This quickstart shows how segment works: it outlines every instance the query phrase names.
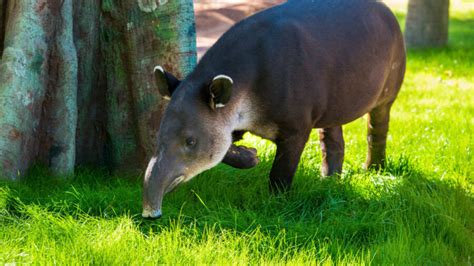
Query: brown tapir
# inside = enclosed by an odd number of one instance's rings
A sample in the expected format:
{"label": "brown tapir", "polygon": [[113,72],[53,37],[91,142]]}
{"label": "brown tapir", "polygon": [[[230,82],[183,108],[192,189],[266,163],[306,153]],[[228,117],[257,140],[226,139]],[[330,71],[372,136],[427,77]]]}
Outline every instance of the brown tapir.
{"label": "brown tapir", "polygon": [[[323,157],[322,176],[341,173],[344,154],[344,143],[341,125],[355,120],[368,112],[368,152],[366,166],[384,166],[385,151],[390,109],[399,91],[404,77],[406,58],[402,33],[394,15],[384,4],[376,0],[295,0],[269,9],[252,16],[238,23],[225,33],[205,55],[191,74],[178,85],[163,116],[157,140],[157,152],[148,165],[144,180],[143,203],[143,218],[160,218],[163,195],[187,180],[221,162],[232,143],[232,132],[247,131],[275,142],[277,150],[270,174],[270,189],[276,191],[288,189],[298,165],[302,151],[313,128],[320,128],[320,138]],[[158,67],[157,78],[169,81],[168,75]],[[159,90],[167,96],[174,85],[170,81],[168,85]]]}

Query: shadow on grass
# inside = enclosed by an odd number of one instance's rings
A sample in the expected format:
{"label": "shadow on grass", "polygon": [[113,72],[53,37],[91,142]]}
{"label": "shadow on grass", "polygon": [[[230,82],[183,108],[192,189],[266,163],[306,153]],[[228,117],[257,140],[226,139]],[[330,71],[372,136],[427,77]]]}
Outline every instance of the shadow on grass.
{"label": "shadow on grass", "polygon": [[[210,229],[218,232],[229,231],[239,235],[250,235],[258,230],[267,236],[278,238],[283,233],[288,245],[299,245],[303,247],[333,243],[355,252],[388,242],[397,237],[405,231],[426,241],[441,241],[447,245],[457,247],[461,256],[467,257],[474,249],[473,236],[474,222],[474,199],[459,184],[441,180],[428,173],[420,172],[405,156],[394,160],[389,161],[387,169],[381,172],[348,171],[341,180],[330,178],[320,181],[317,172],[301,173],[296,177],[293,189],[286,195],[271,196],[268,191],[267,173],[271,165],[265,161],[253,170],[241,171],[222,165],[180,188],[165,199],[164,218],[154,221],[142,220],[139,214],[141,210],[141,183],[136,180],[126,180],[104,175],[100,172],[80,171],[74,180],[62,180],[50,177],[44,169],[36,169],[29,179],[20,183],[1,182],[0,187],[2,191],[0,206],[10,221],[30,219],[27,206],[36,205],[59,217],[71,216],[79,220],[89,217],[96,219],[114,219],[126,216],[132,219],[137,229],[147,236],[159,234],[178,225],[193,231],[198,239],[205,238]],[[341,250],[330,250],[334,255]]]}
{"label": "shadow on grass", "polygon": [[[341,252],[354,254],[366,249],[378,253],[373,262],[377,264],[378,257],[407,255],[425,249],[420,258],[432,254],[440,261],[451,253],[465,260],[474,253],[474,200],[471,189],[449,178],[437,177],[434,172],[420,171],[411,159],[403,156],[389,161],[386,171],[379,172],[365,172],[358,168],[350,168],[340,180],[332,178],[320,181],[318,166],[311,170],[306,164],[297,174],[293,189],[286,195],[271,196],[268,191],[268,177],[271,161],[266,159],[256,168],[248,170],[237,170],[224,165],[202,174],[166,197],[164,204],[164,217],[156,221],[141,220],[141,175],[119,178],[111,176],[104,171],[81,169],[72,181],[53,177],[43,168],[35,168],[25,181],[18,183],[0,181],[0,224],[19,223],[33,219],[42,219],[30,212],[30,207],[36,206],[57,217],[72,217],[80,223],[85,223],[90,219],[107,221],[124,219],[130,219],[142,236],[151,237],[179,228],[198,239],[205,240],[211,230],[218,235],[229,232],[245,239],[262,237],[257,231],[271,239],[261,247],[273,248],[273,239],[280,239],[282,247],[281,252],[286,252],[287,248],[304,249],[314,245],[330,247],[328,252],[336,257]],[[429,61],[431,66],[448,68],[455,64],[463,64],[463,71],[472,71],[474,59],[470,48],[474,45],[474,20],[453,19],[451,23],[451,38],[453,45],[447,48],[410,50],[409,54],[411,66],[424,68],[424,62]],[[399,257],[393,257],[390,261],[399,261]]]}
{"label": "shadow on grass", "polygon": [[37,205],[58,215],[67,215],[78,216],[87,215],[105,218],[109,218],[127,214],[136,207],[135,201],[140,201],[134,197],[140,187],[140,180],[136,177],[140,175],[130,175],[118,177],[110,175],[107,170],[95,169],[79,169],[74,177],[60,177],[52,175],[45,167],[35,166],[30,172],[22,181],[18,182],[0,181],[0,187],[3,191],[3,205],[11,215],[24,216],[23,206],[30,205]]}

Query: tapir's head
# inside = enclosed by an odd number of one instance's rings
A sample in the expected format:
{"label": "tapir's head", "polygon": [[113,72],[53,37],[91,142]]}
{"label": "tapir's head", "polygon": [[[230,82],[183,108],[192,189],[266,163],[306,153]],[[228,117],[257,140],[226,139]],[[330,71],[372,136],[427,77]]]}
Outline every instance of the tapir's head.
{"label": "tapir's head", "polygon": [[145,173],[143,195],[143,210],[142,217],[147,218],[160,218],[163,196],[181,183],[189,180],[199,173],[216,165],[222,160],[231,144],[232,140],[232,126],[228,108],[232,106],[226,106],[231,99],[233,82],[231,78],[225,75],[218,75],[200,84],[186,80],[181,82],[160,67],[155,67],[155,76],[162,96],[171,98],[162,119],[158,134],[156,154],[151,158]]}

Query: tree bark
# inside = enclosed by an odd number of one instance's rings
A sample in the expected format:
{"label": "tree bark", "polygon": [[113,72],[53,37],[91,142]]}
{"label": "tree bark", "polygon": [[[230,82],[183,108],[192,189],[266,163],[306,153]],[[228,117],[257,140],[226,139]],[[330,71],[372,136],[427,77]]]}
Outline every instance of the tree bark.
{"label": "tree bark", "polygon": [[42,25],[43,19],[48,11],[43,8],[39,9],[34,1],[8,1],[5,7],[9,18],[5,26],[4,48],[0,68],[0,166],[4,175],[11,179],[16,179],[21,176],[33,160],[38,150],[36,141],[39,127],[43,101],[45,96],[45,81],[44,77],[48,75],[44,66],[48,51],[48,46],[46,42],[46,33]]}
{"label": "tree bark", "polygon": [[72,0],[51,0],[47,6],[49,10],[43,22],[43,27],[48,34],[47,36],[48,51],[46,64],[44,65],[47,76],[43,89],[46,93],[45,97],[42,104],[41,129],[39,137],[39,158],[49,165],[53,171],[58,174],[67,174],[72,173],[75,165],[75,145],[77,122],[77,54],[73,39],[72,15],[73,15]]}
{"label": "tree bark", "polygon": [[49,166],[54,173],[66,175],[79,165],[105,166],[111,169],[141,169],[154,149],[154,141],[164,106],[153,77],[152,69],[159,63],[182,78],[196,65],[196,51],[193,4],[191,0],[164,1],[160,0],[52,0],[26,1],[0,0],[0,50],[2,57],[0,64],[0,174],[10,179],[19,179],[32,164],[39,163]]}
{"label": "tree bark", "polygon": [[409,0],[408,11],[406,22],[405,38],[407,47],[434,47],[445,46],[448,41],[449,15],[449,0]]}
{"label": "tree bark", "polygon": [[108,89],[107,96],[107,112],[109,116],[108,132],[115,132],[111,137],[113,162],[128,162],[125,166],[129,168],[131,164],[140,163],[151,156],[154,149],[154,140],[159,124],[161,113],[164,107],[154,82],[154,77],[152,71],[155,65],[160,64],[169,70],[183,77],[192,69],[196,62],[196,52],[193,5],[191,1],[159,1],[164,4],[159,5],[154,1],[140,0],[136,2],[128,1],[116,1],[103,4],[103,36],[102,49],[107,74],[106,79]]}
{"label": "tree bark", "polygon": [[0,0],[0,59],[3,53],[4,41],[5,30],[6,16],[6,12],[7,0]]}
{"label": "tree bark", "polygon": [[78,91],[77,95],[78,115],[76,138],[76,164],[86,166],[97,166],[101,167],[108,166],[111,162],[108,156],[107,144],[107,134],[106,91],[105,74],[103,70],[103,61],[100,47],[101,21],[101,0],[74,0],[74,40],[77,52],[78,64]]}

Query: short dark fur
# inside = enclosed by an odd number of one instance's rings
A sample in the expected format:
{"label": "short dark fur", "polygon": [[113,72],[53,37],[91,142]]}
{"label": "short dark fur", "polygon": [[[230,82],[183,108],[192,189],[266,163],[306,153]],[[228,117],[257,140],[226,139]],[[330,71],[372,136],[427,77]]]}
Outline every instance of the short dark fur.
{"label": "short dark fur", "polygon": [[234,97],[238,97],[240,90],[250,90],[253,99],[258,102],[262,125],[271,123],[278,125],[278,137],[274,140],[277,145],[277,154],[270,175],[272,188],[288,187],[298,164],[300,156],[312,128],[322,128],[320,135],[324,160],[322,170],[323,176],[341,172],[344,153],[344,144],[341,126],[369,112],[368,141],[369,149],[366,166],[383,166],[385,158],[385,145],[388,128],[389,112],[403,81],[406,59],[403,38],[397,21],[392,13],[383,3],[372,0],[299,0],[289,2],[257,14],[235,25],[208,51],[189,78],[189,82],[203,84],[219,73],[225,73],[235,79]]}
{"label": "short dark fur", "polygon": [[[223,163],[238,169],[247,169],[252,168],[257,165],[260,161],[258,157],[255,149],[243,146],[239,146],[232,144],[222,162]],[[178,86],[181,82],[181,80],[177,79],[174,75],[168,72],[161,73],[159,70],[155,70],[155,77],[157,85],[162,96],[171,97]],[[233,133],[233,142],[235,142],[243,139],[244,131],[237,131]]]}
{"label": "short dark fur", "polygon": [[[341,126],[368,113],[368,144],[367,167],[383,167],[390,109],[401,87],[405,71],[406,58],[403,38],[397,21],[392,13],[383,3],[373,0],[295,0],[259,13],[240,22],[223,35],[205,55],[191,74],[179,84],[164,115],[158,139],[159,153],[150,161],[144,183],[144,217],[160,217],[163,195],[182,181],[184,176],[188,180],[200,172],[213,166],[225,157],[231,144],[232,131],[248,131],[272,140],[277,144],[277,151],[270,174],[270,188],[274,191],[287,190],[290,186],[304,147],[313,128],[320,128],[320,137],[323,156],[322,176],[341,173],[344,156],[344,140]],[[198,144],[192,149],[184,145],[187,135],[195,137]],[[210,96],[217,96],[209,102]]]}

